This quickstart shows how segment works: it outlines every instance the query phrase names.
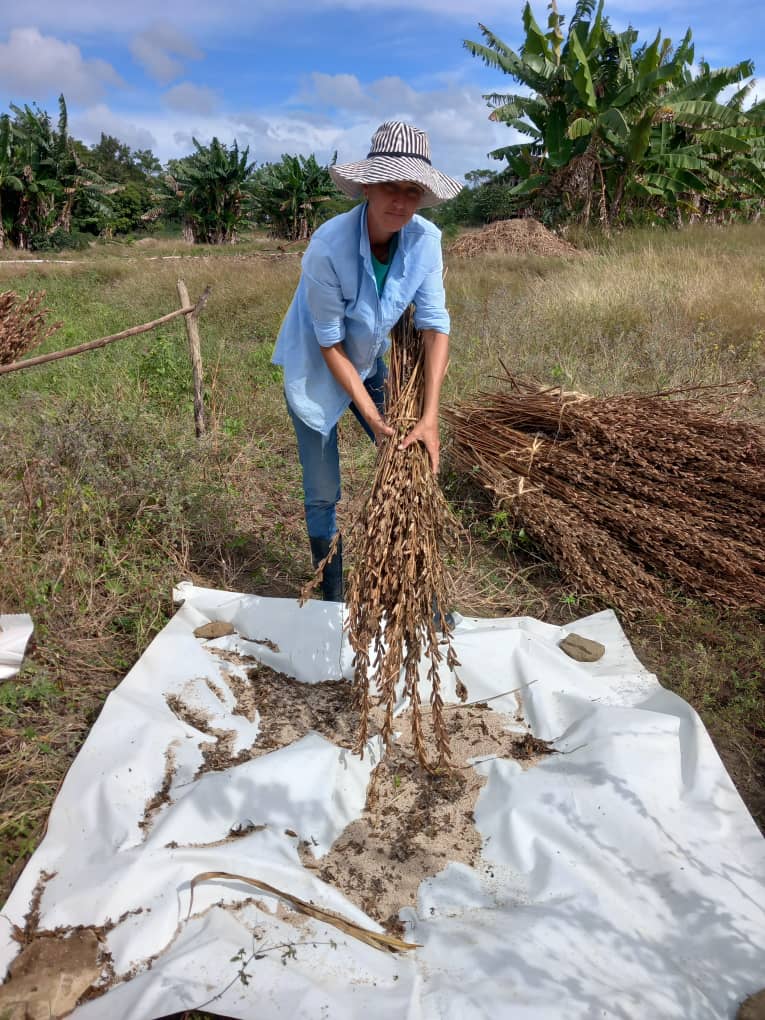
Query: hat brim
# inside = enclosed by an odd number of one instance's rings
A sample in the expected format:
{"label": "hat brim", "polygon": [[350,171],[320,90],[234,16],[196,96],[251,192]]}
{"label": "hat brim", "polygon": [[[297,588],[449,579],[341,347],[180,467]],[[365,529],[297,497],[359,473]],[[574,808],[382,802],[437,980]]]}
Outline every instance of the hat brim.
{"label": "hat brim", "polygon": [[423,195],[417,208],[433,207],[454,197],[463,189],[464,185],[442,173],[420,159],[403,156],[374,156],[358,162],[329,166],[329,173],[337,186],[347,197],[356,198],[362,197],[364,185],[395,181],[410,181],[423,188]]}

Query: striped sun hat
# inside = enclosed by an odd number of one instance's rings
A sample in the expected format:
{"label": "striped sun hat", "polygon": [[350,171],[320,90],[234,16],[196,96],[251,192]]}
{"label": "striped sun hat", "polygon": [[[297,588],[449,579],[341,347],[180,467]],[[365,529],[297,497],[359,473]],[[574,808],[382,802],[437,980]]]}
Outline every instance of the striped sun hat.
{"label": "striped sun hat", "polygon": [[330,166],[329,171],[335,183],[343,193],[353,198],[361,197],[364,185],[392,181],[411,181],[423,188],[423,195],[418,207],[435,206],[457,195],[464,185],[437,170],[431,164],[429,139],[425,132],[403,122],[390,121],[382,124],[373,135],[371,147],[366,159],[359,162]]}

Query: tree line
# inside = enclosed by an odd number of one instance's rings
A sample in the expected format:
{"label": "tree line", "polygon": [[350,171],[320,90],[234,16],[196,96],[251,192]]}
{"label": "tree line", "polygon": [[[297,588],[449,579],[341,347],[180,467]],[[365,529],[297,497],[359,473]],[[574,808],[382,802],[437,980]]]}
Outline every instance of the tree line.
{"label": "tree line", "polygon": [[11,112],[0,116],[0,248],[10,245],[27,250],[50,250],[81,246],[94,236],[110,237],[163,228],[177,228],[191,242],[214,244],[233,242],[245,225],[256,224],[289,241],[307,239],[320,221],[350,205],[335,188],[326,166],[320,165],[314,156],[284,155],[280,161],[258,165],[250,161],[248,148],[241,150],[235,140],[230,146],[215,138],[206,146],[193,139],[194,153],[163,165],[149,149],[135,149],[104,133],[97,144],[88,147],[69,133],[66,101],[61,95],[57,123],[39,107],[11,105]]}
{"label": "tree line", "polygon": [[[464,46],[488,66],[512,78],[524,91],[486,94],[492,120],[514,129],[523,139],[489,153],[502,167],[470,171],[463,193],[427,214],[443,227],[478,224],[519,215],[533,215],[551,225],[572,221],[609,225],[646,222],[680,223],[697,218],[731,219],[759,217],[765,202],[765,100],[751,102],[754,68],[749,60],[719,70],[696,58],[690,29],[676,47],[659,31],[651,42],[641,42],[634,28],[616,33],[604,13],[604,0],[578,0],[568,26],[552,0],[544,30],[527,2],[522,13],[524,39],[517,52],[481,24],[482,42],[466,40]],[[105,133],[90,147],[70,135],[65,99],[61,95],[57,122],[37,106],[14,106],[0,117],[0,245],[40,250],[77,246],[92,236],[109,236],[176,227],[193,243],[227,244],[252,223],[290,241],[307,239],[320,222],[351,205],[333,186],[328,167],[312,156],[284,155],[280,161],[258,165],[249,159],[249,149],[214,139],[206,146],[194,139],[194,153],[163,165],[149,149],[133,149]]]}
{"label": "tree line", "polygon": [[479,26],[484,42],[464,41],[469,52],[524,87],[524,93],[492,93],[484,96],[492,110],[491,119],[515,129],[527,139],[503,147],[489,154],[505,163],[505,168],[481,182],[475,194],[460,197],[474,216],[531,212],[552,223],[574,219],[584,223],[680,222],[696,218],[732,219],[760,216],[765,198],[765,99],[745,105],[752,98],[754,66],[748,59],[729,67],[714,69],[703,59],[697,62],[690,28],[676,47],[659,30],[651,42],[641,42],[634,28],[615,33],[604,13],[604,0],[578,0],[568,27],[551,0],[546,30],[538,25],[528,1],[523,11],[524,40],[517,53],[484,25]]}

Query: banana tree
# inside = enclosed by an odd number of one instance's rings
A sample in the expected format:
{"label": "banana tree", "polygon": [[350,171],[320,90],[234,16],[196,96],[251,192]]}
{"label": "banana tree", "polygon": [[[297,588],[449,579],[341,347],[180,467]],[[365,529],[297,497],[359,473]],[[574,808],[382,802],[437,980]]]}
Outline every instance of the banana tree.
{"label": "banana tree", "polygon": [[284,155],[279,163],[267,164],[257,170],[252,190],[255,213],[257,220],[278,235],[292,241],[308,239],[318,223],[323,205],[337,196],[337,191],[326,167],[319,164],[313,154],[308,157]]}
{"label": "banana tree", "polygon": [[11,106],[13,114],[11,159],[15,169],[15,175],[21,183],[13,230],[14,238],[20,248],[28,248],[35,235],[47,237],[58,231],[66,234],[71,231],[73,207],[77,201],[98,203],[108,190],[106,183],[80,160],[74,141],[69,134],[67,110],[64,96],[59,96],[59,123],[55,129],[48,114],[38,108]]}
{"label": "banana tree", "polygon": [[538,25],[528,2],[523,9],[524,42],[518,54],[483,25],[479,26],[485,41],[481,44],[465,40],[465,47],[489,66],[507,73],[527,89],[529,93],[511,94],[494,93],[484,96],[492,109],[491,120],[505,123],[532,140],[500,148],[489,154],[493,157],[507,159],[513,174],[521,179],[514,190],[517,195],[532,196],[559,188],[562,171],[573,164],[578,169],[583,157],[587,161],[591,156],[589,143],[583,132],[571,135],[567,128],[578,111],[596,108],[599,86],[590,69],[590,58],[601,51],[606,27],[602,1],[596,8],[593,0],[579,0],[566,37],[563,33],[564,18],[551,0],[546,32]]}
{"label": "banana tree", "polygon": [[568,73],[562,58],[562,19],[553,0],[548,21],[548,31],[544,32],[535,20],[529,2],[523,8],[523,21],[526,37],[521,53],[517,53],[483,24],[478,24],[485,43],[464,40],[464,47],[487,65],[509,75],[527,89],[528,93],[492,93],[484,96],[492,110],[490,120],[503,123],[528,137],[531,141],[502,147],[490,153],[493,158],[506,159],[515,175],[522,179],[517,192],[523,194],[539,190],[549,179],[552,170],[567,163],[575,153],[575,146],[565,133],[567,115],[566,98]]}
{"label": "banana tree", "polygon": [[182,219],[187,236],[196,243],[218,244],[235,242],[239,228],[247,215],[248,184],[254,171],[254,163],[248,162],[249,147],[240,152],[236,139],[230,147],[214,137],[209,146],[202,145],[194,138],[195,153],[183,159],[171,162],[168,173],[161,183],[162,192],[160,200],[167,215],[177,215]]}
{"label": "banana tree", "polygon": [[13,134],[11,121],[9,115],[5,114],[0,117],[0,250],[6,246],[6,233],[3,215],[3,190],[19,192],[22,188],[22,182],[15,170],[13,162]]}
{"label": "banana tree", "polygon": [[561,17],[552,1],[547,33],[535,22],[528,2],[523,13],[524,43],[518,55],[482,25],[485,44],[464,43],[473,54],[522,83],[531,95],[486,95],[492,119],[506,123],[532,140],[496,150],[490,155],[505,159],[521,181],[513,191],[545,207],[557,201],[586,221],[590,218],[594,191],[600,191],[600,219],[612,223],[620,216],[625,198],[656,198],[663,207],[688,201],[690,195],[721,195],[724,175],[733,169],[748,182],[748,193],[757,193],[763,164],[755,118],[742,110],[748,87],[745,83],[726,104],[719,101],[720,92],[752,75],[751,61],[713,71],[703,61],[697,74],[693,72],[694,51],[690,29],[676,48],[658,32],[650,44],[638,45],[638,33],[631,29],[615,34],[603,14],[604,0],[579,0],[564,39]]}

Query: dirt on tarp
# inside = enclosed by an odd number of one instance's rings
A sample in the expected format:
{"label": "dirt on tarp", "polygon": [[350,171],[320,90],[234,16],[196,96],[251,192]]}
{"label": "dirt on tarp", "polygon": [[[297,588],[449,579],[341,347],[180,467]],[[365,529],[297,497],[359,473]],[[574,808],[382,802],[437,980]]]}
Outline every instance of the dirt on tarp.
{"label": "dirt on tarp", "polygon": [[[420,882],[439,873],[451,860],[479,867],[482,841],[474,823],[474,807],[485,779],[470,763],[493,758],[513,759],[528,769],[555,749],[518,726],[523,716],[500,713],[483,703],[446,706],[444,711],[455,768],[433,775],[419,766],[412,746],[410,713],[405,711],[395,719],[395,740],[381,762],[373,769],[362,816],[349,824],[324,857],[315,858],[313,844],[292,831],[303,863],[393,933],[401,933],[399,910],[415,904]],[[258,739],[249,747],[233,753],[235,731],[215,727],[203,709],[189,704],[178,694],[167,696],[167,703],[176,716],[205,735],[199,746],[204,760],[196,776],[208,771],[222,771],[292,744],[314,731],[341,748],[354,749],[359,720],[351,684],[341,679],[306,685],[239,653],[215,651],[222,661],[246,669],[246,677],[236,676],[222,663],[220,680],[236,698],[236,713],[259,719]],[[167,781],[147,807],[146,823],[152,823],[161,796],[168,800]],[[379,707],[371,712],[371,735],[379,731],[383,712]],[[426,715],[424,740],[431,740],[430,717]],[[249,832],[250,828],[230,833],[223,842]]]}
{"label": "dirt on tarp", "polygon": [[[314,684],[305,684],[278,672],[250,657],[212,649],[214,653],[228,662],[247,667],[246,679],[222,667],[220,677],[235,699],[234,713],[253,721],[259,713],[260,726],[256,743],[234,754],[235,731],[213,726],[210,715],[203,708],[189,704],[182,692],[166,696],[166,703],[178,719],[211,738],[199,744],[203,759],[196,776],[212,771],[218,772],[286,746],[315,731],[339,746],[349,748],[353,746],[359,717],[354,707],[351,686],[345,681],[325,681]],[[222,700],[221,691],[215,691],[217,697]],[[215,686],[208,679],[205,686]]]}
{"label": "dirt on tarp", "polygon": [[[547,743],[518,728],[521,716],[498,713],[484,703],[444,707],[455,768],[439,774],[426,773],[417,762],[412,744],[410,714],[407,710],[395,719],[395,742],[372,772],[363,814],[347,826],[325,856],[316,859],[312,842],[287,829],[284,834],[297,840],[302,862],[395,935],[403,933],[399,910],[416,904],[417,890],[422,880],[439,874],[452,860],[481,868],[481,837],[475,826],[473,811],[485,778],[470,763],[495,758],[513,758],[526,769],[555,750]],[[343,748],[353,748],[359,721],[351,684],[345,681],[328,681],[311,685],[300,682],[249,659],[246,678],[233,678],[222,669],[220,678],[236,696],[236,704],[252,718],[256,708],[260,722],[259,736],[251,747],[233,756],[229,731],[214,729],[202,711],[185,703],[177,694],[167,697],[168,705],[177,715],[209,738],[201,744],[206,768],[223,769],[289,745],[313,730]],[[49,931],[39,928],[41,898],[50,874],[43,873],[34,891],[23,929],[15,934],[22,947],[0,989],[0,1018],[7,1020],[41,1020],[67,1016],[77,1002],[103,995],[113,984],[132,979],[132,974],[115,975],[105,936],[128,915],[100,927],[73,927]],[[174,744],[168,750],[163,786],[147,805],[142,825],[145,832],[152,827],[156,813],[168,802],[175,769]],[[223,844],[265,827],[251,822],[231,830],[226,838],[198,846]],[[291,921],[291,907],[282,904],[277,915]],[[383,719],[379,707],[370,720],[376,729]],[[427,715],[425,738],[430,739]]]}
{"label": "dirt on tarp", "polygon": [[358,712],[354,706],[352,687],[346,680],[329,680],[314,684],[307,684],[275,672],[262,664],[247,671],[253,699],[258,709],[261,727],[256,744],[250,753],[253,758],[288,745],[314,731],[342,748],[354,747],[358,723]]}
{"label": "dirt on tarp", "polygon": [[446,249],[448,255],[468,257],[484,254],[501,254],[555,256],[581,256],[585,254],[569,242],[555,234],[533,218],[500,220],[478,229],[466,231]]}
{"label": "dirt on tarp", "polygon": [[107,935],[128,918],[143,913],[142,907],[126,912],[115,920],[108,919],[101,925],[60,926],[52,930],[40,927],[41,902],[47,886],[56,874],[42,871],[33,890],[23,928],[13,925],[12,936],[22,947],[11,963],[0,989],[0,1020],[55,1020],[69,1016],[78,1003],[101,996],[115,983],[124,979],[115,975],[112,957],[107,944]]}
{"label": "dirt on tarp", "polygon": [[176,753],[178,741],[174,739],[166,749],[165,754],[165,767],[162,784],[157,792],[148,799],[145,805],[143,817],[139,822],[139,827],[146,835],[150,831],[155,817],[162,807],[170,801],[170,792],[176,769]]}
{"label": "dirt on tarp", "polygon": [[765,1020],[765,988],[763,990],[748,998],[742,1003],[736,1015],[736,1020]]}
{"label": "dirt on tarp", "polygon": [[[202,706],[190,704],[183,692],[167,695],[166,703],[177,718],[205,736],[198,744],[202,759],[194,779],[208,772],[221,772],[293,743],[314,730],[340,747],[353,747],[358,723],[358,714],[354,707],[351,686],[345,681],[326,681],[311,685],[302,683],[259,662],[253,657],[227,651],[210,649],[225,662],[246,668],[246,677],[239,676],[223,666],[220,672],[220,687],[208,678],[203,682],[225,704],[224,684],[235,700],[233,712],[253,722],[259,713],[260,725],[257,740],[251,746],[235,752],[236,730],[214,726],[210,715]],[[167,748],[165,754],[166,765],[161,787],[147,800],[139,828],[148,835],[161,809],[172,801],[171,789],[175,774],[177,743],[175,739]]]}
{"label": "dirt on tarp", "polygon": [[[485,778],[468,762],[496,758],[514,758],[528,767],[554,751],[549,744],[526,733],[509,732],[506,728],[511,719],[482,705],[448,706],[445,713],[455,769],[441,774],[430,774],[418,765],[412,744],[409,711],[396,718],[397,741],[373,771],[362,816],[349,824],[324,857],[315,860],[311,842],[302,842],[299,848],[304,865],[317,870],[321,880],[333,885],[391,933],[401,934],[404,928],[397,915],[404,906],[415,906],[419,883],[443,870],[450,861],[479,866],[482,840],[474,821],[474,808]],[[432,739],[426,723],[425,740]]]}
{"label": "dirt on tarp", "polygon": [[101,978],[104,966],[104,948],[97,933],[92,928],[83,928],[61,936],[48,935],[36,939],[24,948],[11,964],[8,980],[0,987],[0,1015],[5,1020],[48,1020],[65,1016],[73,1010],[79,998]]}

